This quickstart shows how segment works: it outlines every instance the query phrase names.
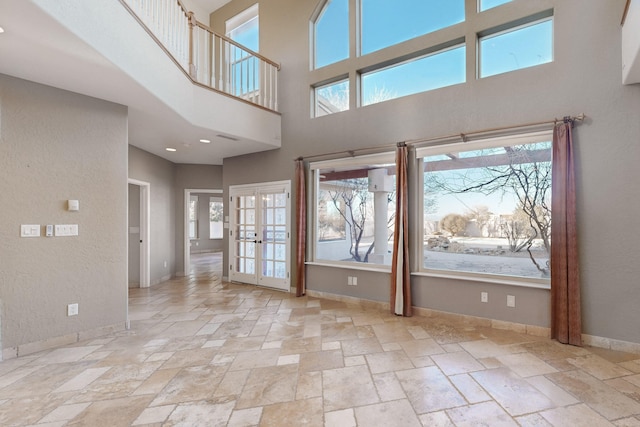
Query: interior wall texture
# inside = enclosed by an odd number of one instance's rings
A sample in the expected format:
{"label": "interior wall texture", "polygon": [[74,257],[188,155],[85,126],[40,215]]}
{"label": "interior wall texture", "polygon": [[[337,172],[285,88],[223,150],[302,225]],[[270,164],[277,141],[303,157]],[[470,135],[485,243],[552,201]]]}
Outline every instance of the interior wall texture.
{"label": "interior wall texture", "polygon": [[223,182],[223,166],[215,165],[181,164],[176,164],[176,175],[174,193],[176,202],[175,207],[175,218],[176,235],[175,244],[176,256],[175,258],[177,275],[184,275],[184,253],[185,235],[184,231],[185,211],[185,190],[222,190]]}
{"label": "interior wall texture", "polygon": [[176,266],[176,259],[174,242],[176,238],[175,219],[175,210],[176,200],[174,190],[174,186],[176,171],[175,165],[167,160],[130,145],[129,150],[129,178],[149,183],[150,203],[150,227],[149,231],[150,249],[150,284],[154,285],[175,276]]}
{"label": "interior wall texture", "polygon": [[[21,346],[55,337],[77,338],[83,332],[109,327],[124,329],[126,320],[127,296],[127,107],[0,74],[0,191],[4,205],[0,212],[0,298],[2,302],[2,344],[5,356],[12,352],[14,357]],[[44,237],[44,224],[78,224],[79,235],[72,237]],[[42,237],[20,238],[20,224],[40,224]],[[67,210],[68,199],[79,200],[80,211],[74,213]],[[79,315],[67,317],[67,304],[78,303]]]}
{"label": "interior wall texture", "polygon": [[[621,18],[625,1],[575,0],[520,0],[477,14],[474,0],[467,0],[467,21],[461,24],[467,40],[475,40],[476,32],[553,8],[554,22],[554,59],[551,63],[481,79],[475,77],[475,52],[467,48],[467,79],[466,83],[401,98],[314,119],[310,118],[311,86],[336,76],[347,75],[355,82],[358,71],[370,65],[449,40],[450,30],[438,31],[362,57],[355,57],[312,71],[310,65],[310,20],[320,0],[273,0],[260,3],[260,53],[280,63],[279,103],[282,114],[282,149],[224,160],[224,190],[230,185],[294,178],[294,158],[351,149],[389,145],[396,142],[471,132],[496,127],[515,126],[585,113],[589,118],[574,129],[576,145],[579,247],[581,267],[583,332],[591,335],[640,343],[640,330],[634,320],[640,317],[635,223],[640,215],[640,201],[636,186],[640,153],[640,85],[621,85]],[[414,304],[421,307],[541,326],[549,326],[549,291],[518,287],[430,277],[414,276],[412,280]],[[355,290],[347,288],[347,276],[359,275],[358,270],[307,266],[309,289],[347,295]],[[389,273],[366,274],[366,281],[359,280],[358,287],[362,298],[387,299],[377,290],[388,286]],[[212,28],[224,32],[224,21],[254,3],[250,0],[234,0],[210,16]],[[516,308],[506,308],[506,294],[516,295]],[[480,304],[480,291],[490,291],[490,304]]]}
{"label": "interior wall texture", "polygon": [[128,241],[128,279],[129,287],[140,287],[140,241],[141,237],[140,232],[140,217],[141,213],[140,208],[140,186],[129,183],[128,198]]}

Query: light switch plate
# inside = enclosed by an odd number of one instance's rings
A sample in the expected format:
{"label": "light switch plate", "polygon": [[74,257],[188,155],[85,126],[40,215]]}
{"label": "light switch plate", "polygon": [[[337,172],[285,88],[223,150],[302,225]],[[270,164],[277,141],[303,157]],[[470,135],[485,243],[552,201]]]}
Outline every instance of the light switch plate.
{"label": "light switch plate", "polygon": [[23,225],[25,224],[21,225],[21,237],[40,237],[41,233],[41,229],[40,225]]}

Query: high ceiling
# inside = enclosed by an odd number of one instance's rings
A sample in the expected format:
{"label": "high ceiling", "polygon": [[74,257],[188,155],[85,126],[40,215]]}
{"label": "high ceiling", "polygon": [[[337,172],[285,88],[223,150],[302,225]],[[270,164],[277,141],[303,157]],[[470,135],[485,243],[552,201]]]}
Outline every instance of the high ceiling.
{"label": "high ceiling", "polygon": [[[273,148],[262,145],[254,139],[246,139],[243,135],[224,133],[215,123],[205,126],[196,126],[173,108],[160,100],[156,94],[150,92],[86,42],[37,6],[38,0],[0,0],[0,25],[5,31],[0,36],[0,73],[20,78],[125,105],[129,111],[129,143],[176,163],[211,164],[221,164],[224,158]],[[226,3],[226,0],[190,0],[199,6],[212,11]],[[174,153],[166,152],[165,147],[176,146],[181,149]],[[223,98],[228,103],[230,98],[210,92],[211,96]],[[198,141],[203,138],[210,139],[212,144],[202,144]],[[237,140],[229,140],[229,135]]]}

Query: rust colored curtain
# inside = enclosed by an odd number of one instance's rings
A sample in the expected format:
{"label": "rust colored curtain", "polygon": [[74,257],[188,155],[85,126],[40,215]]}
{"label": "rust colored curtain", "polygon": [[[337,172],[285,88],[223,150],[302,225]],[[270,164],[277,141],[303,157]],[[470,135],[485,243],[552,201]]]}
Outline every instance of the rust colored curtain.
{"label": "rust colored curtain", "polygon": [[572,129],[573,122],[569,118],[565,118],[563,123],[557,124],[554,128],[553,141],[552,188],[551,273],[551,337],[562,343],[582,346],[581,329],[581,309],[577,244],[576,201],[576,194]]}
{"label": "rust colored curtain", "polygon": [[304,161],[301,157],[296,162],[295,178],[296,184],[296,264],[297,271],[296,282],[296,296],[303,296],[306,292],[305,258],[306,238],[306,185]]}
{"label": "rust colored curtain", "polygon": [[393,314],[404,316],[412,316],[410,277],[408,233],[408,197],[407,174],[407,148],[405,144],[401,142],[396,149],[396,208],[393,245],[390,299],[390,309]]}

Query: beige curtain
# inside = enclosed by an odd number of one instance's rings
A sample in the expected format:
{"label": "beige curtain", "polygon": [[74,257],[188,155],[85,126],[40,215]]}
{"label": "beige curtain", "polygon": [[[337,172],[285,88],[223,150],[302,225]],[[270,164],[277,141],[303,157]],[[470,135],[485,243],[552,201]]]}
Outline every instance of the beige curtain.
{"label": "beige curtain", "polygon": [[408,231],[408,197],[407,174],[407,146],[403,143],[399,143],[396,152],[396,207],[392,262],[391,282],[390,293],[390,309],[393,314],[404,316],[412,316],[410,277],[409,254]]}
{"label": "beige curtain", "polygon": [[296,281],[296,296],[303,296],[306,292],[305,258],[306,238],[306,185],[304,160],[299,157],[296,161],[295,179],[296,183],[296,242],[296,266],[297,270]]}
{"label": "beige curtain", "polygon": [[577,241],[575,178],[574,163],[574,153],[572,133],[573,122],[569,118],[565,118],[563,123],[558,124],[554,127],[553,140],[552,193],[551,268],[551,337],[561,342],[578,346],[582,345],[581,332],[581,309]]}

